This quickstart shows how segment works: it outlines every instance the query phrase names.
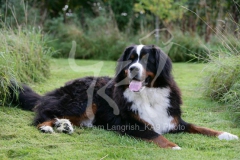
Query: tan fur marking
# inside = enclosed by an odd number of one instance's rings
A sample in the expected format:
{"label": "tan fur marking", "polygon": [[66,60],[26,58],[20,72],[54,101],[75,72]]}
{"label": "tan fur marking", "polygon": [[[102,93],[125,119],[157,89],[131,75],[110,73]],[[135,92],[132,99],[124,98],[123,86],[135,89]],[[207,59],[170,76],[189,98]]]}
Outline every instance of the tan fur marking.
{"label": "tan fur marking", "polygon": [[56,119],[52,119],[52,120],[47,121],[37,125],[37,128],[39,128],[43,126],[48,126],[53,127],[55,122],[56,122]]}
{"label": "tan fur marking", "polygon": [[146,71],[146,75],[151,77],[154,78],[155,76],[156,75],[152,72],[148,71]]}
{"label": "tan fur marking", "polygon": [[203,127],[199,127],[195,125],[191,124],[189,129],[189,133],[197,134],[201,134],[209,136],[214,136],[216,137],[223,133],[224,132],[214,130],[207,128]]}
{"label": "tan fur marking", "polygon": [[128,74],[128,70],[126,70],[128,69],[124,70],[125,74],[126,77]]}
{"label": "tan fur marking", "polygon": [[78,126],[82,123],[81,122],[90,118],[93,118],[95,115],[97,111],[97,107],[96,104],[92,104],[92,106],[91,107],[87,107],[85,113],[79,116],[65,116],[62,118],[69,119],[72,124],[76,126]]}
{"label": "tan fur marking", "polygon": [[178,117],[173,117],[173,120],[171,122],[173,125],[174,123],[176,127],[179,123]]}
{"label": "tan fur marking", "polygon": [[177,145],[172,142],[171,142],[163,136],[161,135],[159,135],[159,136],[155,138],[152,140],[146,140],[152,142],[158,145],[159,147],[164,148],[170,148],[177,147]]}
{"label": "tan fur marking", "polygon": [[[73,125],[78,126],[79,126],[81,122],[90,118],[93,118],[95,115],[97,111],[97,107],[96,104],[92,104],[92,106],[91,107],[87,107],[85,113],[81,115],[77,116],[70,116],[56,117],[59,119],[63,119],[61,118],[68,119]],[[54,127],[54,123],[56,122],[56,119],[53,119],[42,123],[38,125],[37,124],[37,128],[39,128],[43,126],[49,126]]]}

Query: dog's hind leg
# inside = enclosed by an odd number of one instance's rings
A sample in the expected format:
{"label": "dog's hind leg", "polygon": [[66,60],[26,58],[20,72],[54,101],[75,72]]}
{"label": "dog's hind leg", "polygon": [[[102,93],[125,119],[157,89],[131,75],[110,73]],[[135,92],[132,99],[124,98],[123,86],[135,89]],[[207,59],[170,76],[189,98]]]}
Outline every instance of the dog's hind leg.
{"label": "dog's hind leg", "polygon": [[219,131],[218,131],[211,129],[203,127],[200,127],[193,124],[188,123],[182,120],[181,119],[178,127],[183,129],[182,131],[195,134],[201,134],[209,136],[213,136],[216,137],[221,140],[234,140],[238,139],[238,136],[232,134],[227,132]]}
{"label": "dog's hind leg", "polygon": [[60,119],[57,118],[47,121],[44,122],[38,125],[37,124],[37,128],[42,132],[47,133],[54,133],[54,129],[53,128],[55,127],[57,132],[61,132],[69,134],[72,134],[74,130],[72,125],[70,121],[67,119]]}

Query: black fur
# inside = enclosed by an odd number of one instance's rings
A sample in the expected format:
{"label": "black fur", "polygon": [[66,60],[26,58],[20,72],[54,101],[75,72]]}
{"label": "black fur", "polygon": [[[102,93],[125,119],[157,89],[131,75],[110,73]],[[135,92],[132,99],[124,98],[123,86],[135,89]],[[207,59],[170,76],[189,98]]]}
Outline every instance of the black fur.
{"label": "black fur", "polygon": [[[37,104],[38,100],[42,99],[41,98],[41,96],[33,91],[31,88],[24,84],[21,85],[23,86],[20,86],[15,82],[12,81],[10,86],[7,88],[9,88],[10,96],[11,96],[10,98],[13,104],[19,104],[23,110],[26,110],[33,111],[34,106]],[[15,93],[18,92],[18,95]]]}

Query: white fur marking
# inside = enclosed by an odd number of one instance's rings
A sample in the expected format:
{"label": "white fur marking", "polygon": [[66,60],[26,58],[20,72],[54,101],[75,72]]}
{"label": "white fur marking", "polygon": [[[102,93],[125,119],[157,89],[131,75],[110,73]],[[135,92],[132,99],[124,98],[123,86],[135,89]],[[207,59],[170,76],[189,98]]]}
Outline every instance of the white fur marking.
{"label": "white fur marking", "polygon": [[47,133],[54,133],[54,131],[52,127],[50,126],[42,126],[39,128],[42,132]]}
{"label": "white fur marking", "polygon": [[[139,78],[142,78],[143,75],[144,77],[143,72],[143,67],[139,62],[140,58],[140,54],[142,49],[144,46],[145,45],[138,45],[136,48],[136,53],[138,54],[138,58],[137,62],[136,62],[129,67],[129,68],[133,67],[133,66],[138,68],[140,70],[139,73]],[[133,77],[129,77],[129,78],[133,78],[135,76],[137,75],[132,75]],[[128,70],[129,74],[127,75],[131,75],[130,73],[130,70]]]}
{"label": "white fur marking", "polygon": [[[139,78],[142,79],[144,78],[142,77],[146,75],[143,74],[143,67],[140,63],[136,62],[138,63],[133,63],[129,68],[133,67],[137,67],[139,70],[138,74],[139,72]],[[132,75],[130,71],[131,70],[128,70],[128,74],[130,79],[134,78],[136,75]]]}
{"label": "white fur marking", "polygon": [[145,45],[138,45],[136,49],[137,55],[138,53],[138,58],[137,62],[139,62],[140,56],[141,51],[144,46]]}
{"label": "white fur marking", "polygon": [[238,138],[238,136],[232,134],[227,132],[224,132],[217,137],[221,140],[237,140]]}
{"label": "white fur marking", "polygon": [[171,130],[175,128],[175,125],[172,123],[173,117],[169,116],[167,109],[172,106],[170,106],[170,102],[169,98],[170,90],[169,88],[147,88],[147,87],[144,89],[140,91],[142,92],[133,92],[128,89],[126,89],[124,93],[124,97],[129,101],[127,102],[132,102],[131,110],[136,112],[137,114],[138,112],[139,117],[147,122],[152,125],[154,131],[160,134],[166,133]]}
{"label": "white fur marking", "polygon": [[181,150],[181,147],[177,146],[171,148],[174,150]]}
{"label": "white fur marking", "polygon": [[136,51],[138,55],[139,57],[140,55],[140,53],[142,49],[144,46],[145,45],[138,45]]}
{"label": "white fur marking", "polygon": [[56,129],[58,132],[69,133],[67,134],[72,134],[74,130],[72,126],[70,121],[67,119],[55,119],[57,120],[55,123]]}

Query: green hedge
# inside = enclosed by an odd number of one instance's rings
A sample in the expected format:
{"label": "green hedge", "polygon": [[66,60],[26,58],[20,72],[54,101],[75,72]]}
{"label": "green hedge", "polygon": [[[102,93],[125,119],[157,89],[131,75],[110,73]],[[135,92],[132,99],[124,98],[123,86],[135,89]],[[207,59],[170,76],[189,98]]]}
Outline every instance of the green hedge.
{"label": "green hedge", "polygon": [[[112,20],[103,16],[86,20],[87,27],[83,28],[76,19],[65,24],[63,22],[63,18],[60,17],[47,22],[44,28],[48,34],[51,41],[49,45],[57,50],[59,50],[59,54],[54,57],[68,57],[72,46],[72,41],[75,40],[77,44],[76,53],[76,58],[87,59],[112,60],[118,59],[123,50],[128,46],[132,44],[139,44],[139,39],[144,36],[148,34],[148,32],[132,35],[134,34],[128,34],[125,32],[121,32],[117,29],[116,29]],[[182,34],[181,31],[173,31],[173,43],[172,47],[168,53],[173,62],[199,61],[203,61],[209,55],[209,50],[205,46],[199,36],[196,35],[194,36],[188,33]],[[147,44],[153,44],[164,47],[161,42],[166,42],[169,35],[162,32],[160,32],[160,43],[156,44],[154,35],[151,36],[143,41],[142,43]]]}
{"label": "green hedge", "polygon": [[88,25],[87,30],[82,28],[78,23],[72,23],[66,24],[62,23],[62,18],[54,19],[46,23],[45,30],[48,31],[50,40],[51,38],[50,46],[59,51],[54,57],[63,57],[67,58],[71,49],[73,40],[76,41],[77,45],[75,56],[75,58],[88,59],[114,60],[118,59],[124,48],[132,43],[128,41],[124,37],[112,24],[108,18],[99,17],[92,20],[88,20],[87,23]]}

